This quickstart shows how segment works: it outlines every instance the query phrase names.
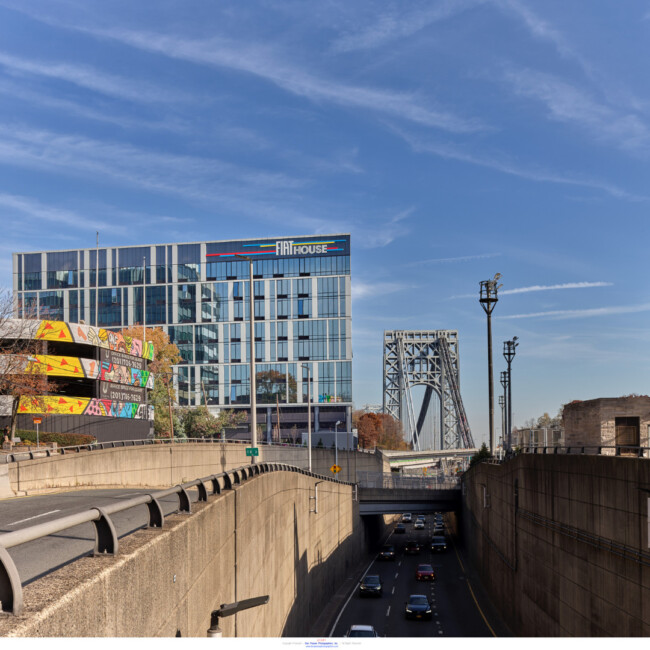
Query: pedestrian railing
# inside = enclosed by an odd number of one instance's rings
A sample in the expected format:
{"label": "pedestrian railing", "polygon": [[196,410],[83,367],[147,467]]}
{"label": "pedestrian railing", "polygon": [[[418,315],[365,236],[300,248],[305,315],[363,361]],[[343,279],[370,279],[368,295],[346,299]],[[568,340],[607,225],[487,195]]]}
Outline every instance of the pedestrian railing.
{"label": "pedestrian railing", "polygon": [[650,447],[642,446],[620,445],[573,445],[569,446],[524,446],[519,449],[519,453],[533,454],[562,455],[576,454],[591,455],[619,456],[643,458],[650,458]]}
{"label": "pedestrian railing", "polygon": [[421,489],[442,490],[457,489],[461,486],[458,478],[445,476],[417,477],[411,477],[390,473],[368,472],[358,471],[357,478],[359,487],[368,488],[397,489]]}
{"label": "pedestrian railing", "polygon": [[[251,446],[251,440],[233,439],[223,439],[219,437],[207,437],[199,438],[189,437],[187,438],[151,438],[132,440],[101,442],[63,447],[52,448],[37,448],[12,452],[0,456],[0,465],[15,462],[88,451],[118,448],[128,448],[146,445],[175,444],[220,444],[225,443]],[[257,442],[256,445],[275,449],[280,448],[299,448],[307,449],[306,445],[290,443],[264,442]],[[353,452],[374,454],[375,450],[366,450],[358,449]]]}
{"label": "pedestrian railing", "polygon": [[289,471],[324,480],[351,486],[355,484],[323,476],[288,464],[263,462],[258,464],[244,466],[225,472],[208,476],[165,489],[121,500],[102,507],[92,507],[84,511],[6,533],[0,533],[0,597],[1,611],[20,615],[23,609],[23,596],[21,580],[16,566],[7,550],[88,522],[94,523],[95,541],[93,555],[110,556],[118,553],[118,539],[111,515],[139,506],[146,505],[148,509],[148,528],[163,528],[165,519],[160,500],[175,493],[178,497],[178,508],[175,512],[191,514],[191,501],[188,490],[194,488],[198,489],[198,501],[207,501],[209,495],[216,495],[259,474],[276,471]]}

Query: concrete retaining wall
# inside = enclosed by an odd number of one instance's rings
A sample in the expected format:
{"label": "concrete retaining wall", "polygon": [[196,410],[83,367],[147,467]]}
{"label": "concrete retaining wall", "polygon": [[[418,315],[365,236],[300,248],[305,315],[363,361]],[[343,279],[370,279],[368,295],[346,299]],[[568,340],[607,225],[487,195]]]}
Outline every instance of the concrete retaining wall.
{"label": "concrete retaining wall", "polygon": [[560,456],[524,455],[501,465],[479,464],[464,475],[462,515],[460,523],[464,540],[485,587],[504,620],[516,636],[650,636],[650,544],[649,540],[650,462],[640,459],[591,456]]}
{"label": "concrete retaining wall", "polygon": [[[13,491],[32,493],[54,488],[70,488],[86,486],[102,487],[113,486],[129,487],[160,486],[170,486],[215,473],[223,472],[250,463],[251,459],[246,457],[244,445],[229,443],[181,443],[170,445],[153,445],[67,453],[50,457],[16,462],[9,465],[9,479]],[[388,461],[381,453],[339,452],[340,478],[355,482],[356,471],[369,471],[373,472],[390,471]],[[283,462],[307,469],[307,448],[260,446],[259,462]],[[334,463],[335,454],[333,450],[313,449],[312,454],[312,472],[331,476],[330,468]]]}
{"label": "concrete retaining wall", "polygon": [[201,504],[193,504],[194,513],[167,517],[163,530],[142,530],[120,540],[119,555],[112,557],[84,558],[24,587],[25,612],[21,617],[0,616],[0,636],[74,637],[79,636],[205,636],[210,623],[210,612],[222,604],[265,594],[271,595],[269,604],[222,620],[223,636],[307,636],[311,625],[365,551],[364,528],[351,487],[330,481],[318,484],[318,514],[311,512],[316,479],[294,472],[272,472],[252,479]]}

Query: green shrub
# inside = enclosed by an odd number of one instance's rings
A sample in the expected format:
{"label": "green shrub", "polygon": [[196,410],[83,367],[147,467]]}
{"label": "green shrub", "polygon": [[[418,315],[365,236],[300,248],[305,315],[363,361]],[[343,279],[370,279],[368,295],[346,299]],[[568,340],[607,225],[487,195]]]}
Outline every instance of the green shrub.
{"label": "green shrub", "polygon": [[476,454],[470,458],[470,467],[471,467],[485,460],[492,458],[492,454],[489,451],[485,443],[483,443],[477,454]]}
{"label": "green shrub", "polygon": [[[63,447],[92,444],[96,442],[96,438],[90,435],[80,434],[54,433],[39,433],[39,443],[51,443],[55,442],[58,446]],[[21,440],[36,443],[36,431],[26,430],[16,430],[16,436],[21,438]]]}

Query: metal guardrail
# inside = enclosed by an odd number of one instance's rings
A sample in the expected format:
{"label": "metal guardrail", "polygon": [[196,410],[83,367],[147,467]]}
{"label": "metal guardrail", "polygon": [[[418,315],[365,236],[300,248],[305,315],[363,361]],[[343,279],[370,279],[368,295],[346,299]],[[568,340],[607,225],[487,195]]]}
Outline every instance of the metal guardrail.
{"label": "metal guardrail", "polygon": [[[92,443],[85,445],[76,445],[65,447],[58,447],[54,449],[38,449],[21,451],[9,453],[4,456],[0,455],[0,464],[22,461],[81,452],[117,448],[128,448],[146,445],[167,444],[189,444],[196,443],[219,444],[225,443],[234,444],[251,445],[251,441],[238,439],[225,439],[210,437],[206,438],[150,438],[134,440],[110,441],[99,443]],[[271,448],[307,448],[303,444],[258,442],[256,446],[263,446]],[[375,450],[358,449],[348,451],[355,451],[362,453],[374,454]],[[318,449],[316,446],[311,449]]]}
{"label": "metal guardrail", "polygon": [[94,507],[84,511],[7,533],[0,533],[0,595],[1,611],[20,615],[23,609],[23,596],[21,580],[16,567],[7,549],[39,539],[85,523],[93,522],[95,530],[95,543],[93,555],[110,556],[118,553],[118,538],[110,515],[143,505],[148,507],[148,528],[162,528],[164,524],[164,516],[160,503],[160,499],[174,494],[178,495],[179,504],[177,512],[191,514],[191,500],[187,490],[196,487],[198,491],[198,501],[208,501],[208,495],[216,495],[254,476],[273,471],[287,471],[296,472],[322,480],[353,486],[354,483],[341,481],[290,465],[279,463],[264,463],[243,466],[223,473],[215,474],[161,490],[122,500],[100,508]]}
{"label": "metal guardrail", "polygon": [[460,489],[460,479],[453,477],[409,477],[401,475],[396,475],[392,473],[367,472],[359,471],[357,477],[359,487],[370,488],[395,489],[424,489],[441,490]]}

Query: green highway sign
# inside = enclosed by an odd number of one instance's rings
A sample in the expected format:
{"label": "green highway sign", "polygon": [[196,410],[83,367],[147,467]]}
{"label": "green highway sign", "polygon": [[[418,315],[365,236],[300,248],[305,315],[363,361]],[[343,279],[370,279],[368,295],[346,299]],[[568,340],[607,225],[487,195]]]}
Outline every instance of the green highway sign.
{"label": "green highway sign", "polygon": [[246,448],[246,456],[250,457],[253,456],[259,456],[259,448],[257,447],[250,447]]}

